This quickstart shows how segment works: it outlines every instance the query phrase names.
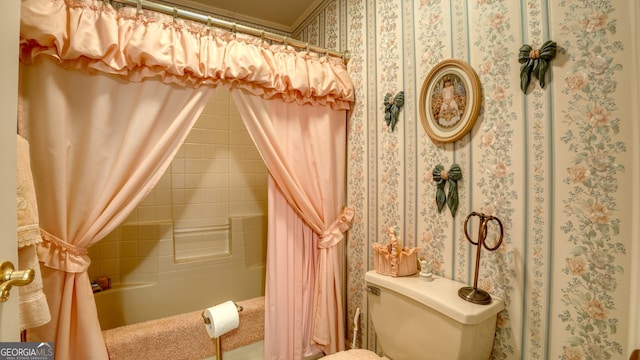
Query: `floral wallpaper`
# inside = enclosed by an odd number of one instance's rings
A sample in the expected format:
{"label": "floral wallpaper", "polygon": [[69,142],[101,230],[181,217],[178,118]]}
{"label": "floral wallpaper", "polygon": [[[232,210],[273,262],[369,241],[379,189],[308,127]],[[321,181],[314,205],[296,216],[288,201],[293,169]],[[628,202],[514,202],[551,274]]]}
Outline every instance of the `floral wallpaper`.
{"label": "floral wallpaper", "polygon": [[568,338],[563,347],[562,359],[606,359],[623,355],[623,340],[617,335],[625,317],[618,311],[621,307],[616,296],[616,289],[624,279],[623,257],[628,246],[619,235],[622,224],[619,200],[615,197],[619,190],[619,181],[625,166],[619,163],[619,155],[627,151],[627,146],[618,134],[626,125],[616,97],[616,73],[624,71],[616,56],[624,51],[624,45],[615,37],[619,21],[613,4],[600,1],[560,1],[561,10],[578,16],[565,17],[561,25],[561,36],[578,41],[562,43],[570,63],[561,92],[571,97],[562,112],[566,129],[559,135],[564,148],[571,161],[561,180],[568,185],[568,197],[562,201],[567,219],[561,223],[561,228],[571,246],[565,256],[566,263],[560,270],[568,276],[568,281],[561,291],[563,308],[557,316],[564,323]]}
{"label": "floral wallpaper", "polygon": [[[467,241],[463,228],[464,217],[473,210],[500,217],[505,227],[504,242],[496,252],[482,251],[478,286],[505,300],[506,309],[499,314],[492,359],[627,359],[629,354],[629,300],[632,208],[630,185],[632,103],[627,101],[629,86],[624,80],[631,68],[631,19],[627,0],[377,0],[325,0],[294,36],[333,49],[351,51],[348,69],[356,88],[356,99],[348,118],[347,202],[358,211],[346,243],[346,272],[347,344],[352,344],[356,309],[360,309],[356,346],[380,351],[367,311],[364,274],[374,268],[372,244],[384,240],[383,229],[396,225],[406,245],[420,247],[420,256],[431,259],[434,273],[468,284],[473,282],[476,248]],[[440,61],[453,58],[464,60],[474,68],[482,84],[482,110],[473,130],[459,141],[445,144],[433,142],[422,128],[419,112],[419,96],[426,74]],[[520,89],[519,47],[526,43],[537,49],[547,40],[557,41],[559,51],[550,68],[545,89],[535,81],[524,94]],[[448,168],[454,163],[461,165],[463,176],[459,184],[460,204],[455,218],[447,211],[438,213],[432,171],[437,164]],[[406,97],[395,132],[384,123],[383,96],[403,90]]]}
{"label": "floral wallpaper", "polygon": [[[529,269],[525,274],[525,282],[530,285],[525,297],[524,310],[528,315],[522,329],[526,337],[523,344],[530,359],[543,359],[548,357],[548,317],[550,304],[548,300],[550,292],[547,284],[552,275],[549,268],[550,240],[552,217],[548,215],[553,212],[549,192],[551,172],[549,171],[552,147],[552,123],[547,120],[553,117],[549,104],[553,98],[552,89],[543,90],[538,86],[533,86],[526,98],[525,104],[524,121],[528,123],[528,135],[526,139],[529,148],[527,166],[529,189],[527,212],[529,228],[526,232],[529,249],[526,260]],[[542,44],[549,39],[549,28],[543,24],[546,20],[541,16],[546,6],[544,1],[530,1],[523,25],[527,31],[523,39],[525,44]]]}

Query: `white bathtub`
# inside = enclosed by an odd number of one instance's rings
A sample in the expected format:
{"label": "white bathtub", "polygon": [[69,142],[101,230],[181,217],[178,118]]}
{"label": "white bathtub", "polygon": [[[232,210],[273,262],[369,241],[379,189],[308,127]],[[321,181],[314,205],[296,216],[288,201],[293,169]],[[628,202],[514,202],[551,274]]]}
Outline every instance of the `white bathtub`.
{"label": "white bathtub", "polygon": [[[98,258],[97,265],[111,265],[115,260],[119,266],[92,266],[90,277],[107,276],[112,277],[112,288],[95,294],[95,299],[101,326],[103,330],[171,316],[203,309],[229,300],[238,301],[264,296],[266,229],[266,215],[230,217],[229,246],[225,253],[188,259],[175,257],[174,235],[171,223],[128,224],[99,243],[101,247],[89,254]],[[104,249],[112,253],[120,249],[118,259],[99,259]]]}

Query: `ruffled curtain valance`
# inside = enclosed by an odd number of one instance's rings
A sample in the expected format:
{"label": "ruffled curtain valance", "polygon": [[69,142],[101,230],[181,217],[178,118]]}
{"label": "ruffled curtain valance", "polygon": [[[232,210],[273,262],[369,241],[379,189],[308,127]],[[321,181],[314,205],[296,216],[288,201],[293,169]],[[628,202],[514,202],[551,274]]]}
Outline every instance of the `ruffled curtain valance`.
{"label": "ruffled curtain valance", "polygon": [[334,109],[348,109],[354,98],[353,84],[341,59],[322,56],[304,51],[298,52],[285,46],[270,45],[258,38],[241,34],[236,34],[197,23],[130,7],[116,9],[102,1],[92,0],[23,0],[21,18],[21,61],[26,64],[33,62],[35,57],[42,55],[53,57],[63,66],[91,73],[100,72],[121,76],[130,81],[139,82],[156,76],[166,83],[192,87],[207,85],[239,88],[266,99],[281,99],[287,102],[330,106]]}

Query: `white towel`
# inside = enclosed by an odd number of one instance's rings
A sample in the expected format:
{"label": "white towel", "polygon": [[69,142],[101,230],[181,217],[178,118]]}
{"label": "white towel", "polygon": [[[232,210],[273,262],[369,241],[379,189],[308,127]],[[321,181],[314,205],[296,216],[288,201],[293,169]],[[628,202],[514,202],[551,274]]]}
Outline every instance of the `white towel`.
{"label": "white towel", "polygon": [[17,140],[17,215],[18,263],[18,269],[33,269],[35,273],[35,278],[29,285],[19,287],[19,303],[21,330],[40,326],[49,322],[51,318],[46,297],[43,291],[43,281],[37,256],[36,247],[42,240],[40,233],[37,203],[30,163],[29,146],[27,140],[18,135]]}

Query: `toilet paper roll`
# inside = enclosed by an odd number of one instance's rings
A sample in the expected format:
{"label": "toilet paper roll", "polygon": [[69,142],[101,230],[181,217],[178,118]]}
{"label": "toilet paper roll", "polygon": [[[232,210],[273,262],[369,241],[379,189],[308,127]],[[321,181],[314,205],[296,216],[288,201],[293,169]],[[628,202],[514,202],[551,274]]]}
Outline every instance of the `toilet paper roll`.
{"label": "toilet paper roll", "polygon": [[234,302],[228,300],[227,302],[205,309],[204,314],[204,318],[209,318],[209,323],[205,324],[208,335],[212,338],[216,338],[238,327],[239,325],[239,319],[238,310]]}

